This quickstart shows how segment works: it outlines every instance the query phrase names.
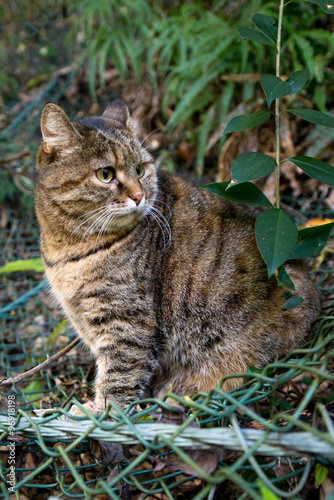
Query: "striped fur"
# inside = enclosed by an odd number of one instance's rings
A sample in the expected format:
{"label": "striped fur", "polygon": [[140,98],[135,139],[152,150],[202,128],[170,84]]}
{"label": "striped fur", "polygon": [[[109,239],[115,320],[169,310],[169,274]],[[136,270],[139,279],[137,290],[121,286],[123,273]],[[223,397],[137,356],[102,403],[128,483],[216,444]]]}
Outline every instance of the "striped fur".
{"label": "striped fur", "polygon": [[[283,356],[304,341],[319,311],[318,295],[300,263],[290,263],[287,269],[296,286],[296,294],[304,298],[302,305],[292,310],[283,310],[285,288],[277,287],[275,278],[268,279],[254,237],[254,223],[257,210],[238,205],[201,190],[176,177],[157,173],[152,159],[136,138],[125,104],[117,99],[102,116],[71,123],[62,110],[52,103],[46,106],[41,117],[43,143],[38,152],[35,197],[36,211],[41,231],[41,252],[52,291],[75,328],[96,357],[97,366],[95,411],[101,411],[110,400],[124,408],[131,402],[149,395],[160,395],[169,389],[182,394],[206,391],[217,385],[223,375],[245,371],[250,365],[263,366],[276,356]],[[107,168],[115,175],[107,184],[98,179],[96,171]],[[236,384],[236,379],[229,379],[223,387],[228,390]]]}

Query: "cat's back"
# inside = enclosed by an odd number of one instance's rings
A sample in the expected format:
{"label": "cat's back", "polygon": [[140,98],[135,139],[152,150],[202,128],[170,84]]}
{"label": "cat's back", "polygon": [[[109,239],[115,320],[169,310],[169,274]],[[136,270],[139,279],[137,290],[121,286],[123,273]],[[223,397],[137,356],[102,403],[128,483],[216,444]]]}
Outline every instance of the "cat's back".
{"label": "cat's back", "polygon": [[[222,198],[204,189],[198,188],[189,182],[177,176],[165,174],[158,174],[158,199],[161,203],[160,208],[169,223],[171,236],[168,249],[164,252],[170,259],[173,264],[188,266],[188,271],[196,273],[195,264],[202,269],[210,268],[210,272],[229,266],[230,270],[236,267],[248,268],[251,273],[253,267],[265,266],[256,244],[254,229],[256,215],[260,212],[258,208],[238,204]],[[254,278],[258,270],[254,269]]]}

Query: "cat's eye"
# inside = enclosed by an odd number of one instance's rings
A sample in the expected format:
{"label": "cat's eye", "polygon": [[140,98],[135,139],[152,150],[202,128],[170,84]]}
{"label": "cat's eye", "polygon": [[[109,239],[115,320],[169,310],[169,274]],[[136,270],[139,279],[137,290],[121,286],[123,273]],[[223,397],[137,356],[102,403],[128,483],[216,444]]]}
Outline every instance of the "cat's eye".
{"label": "cat's eye", "polygon": [[114,168],[110,167],[107,167],[99,169],[96,172],[96,176],[100,181],[104,183],[108,183],[115,179],[116,178],[116,174]]}
{"label": "cat's eye", "polygon": [[136,167],[136,171],[138,178],[140,178],[144,175],[145,169],[145,168],[144,164],[140,164]]}

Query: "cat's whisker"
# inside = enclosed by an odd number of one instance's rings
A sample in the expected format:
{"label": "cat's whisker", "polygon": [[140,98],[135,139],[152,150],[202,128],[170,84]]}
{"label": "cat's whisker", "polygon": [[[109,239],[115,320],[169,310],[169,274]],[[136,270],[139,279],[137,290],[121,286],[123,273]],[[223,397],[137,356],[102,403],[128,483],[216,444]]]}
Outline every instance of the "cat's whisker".
{"label": "cat's whisker", "polygon": [[[147,206],[150,210],[151,211],[147,214],[152,216],[156,221],[161,229],[164,241],[164,249],[170,243],[171,239],[171,231],[170,226],[167,220],[161,212],[155,207],[153,205],[147,204]],[[166,231],[167,235],[167,243],[166,240],[166,236],[164,230]]]}
{"label": "cat's whisker", "polygon": [[[86,214],[84,214],[84,216],[91,215],[91,217],[85,218],[84,221],[79,224],[73,232],[75,233],[79,230],[81,226],[88,222],[90,220],[99,215],[99,212],[101,212],[105,213],[105,209],[109,206],[107,205],[100,207],[97,209]],[[82,217],[81,215],[80,217]]]}
{"label": "cat's whisker", "polygon": [[99,227],[99,233],[101,229],[101,223],[103,226],[103,224],[105,220],[110,215],[109,211],[107,214],[105,211],[103,213],[99,215],[99,216],[88,228],[85,232],[81,240],[81,243],[87,234],[87,239],[95,232],[96,232]]}
{"label": "cat's whisker", "polygon": [[140,145],[143,146],[143,145],[148,138],[152,135],[158,131],[162,130],[159,128],[154,130],[149,134],[141,141]]}
{"label": "cat's whisker", "polygon": [[[74,228],[69,237],[71,240],[73,236],[78,234],[82,225],[86,224],[90,220],[95,218],[93,217],[97,217],[97,221],[105,212],[105,209],[108,205],[101,207],[82,215],[86,217],[85,220],[78,226]],[[82,243],[88,231],[90,231],[93,226],[94,228],[95,222],[94,220],[93,224],[90,224],[88,228],[85,232],[80,240],[80,244]],[[78,217],[76,218],[78,219],[82,217],[82,216]],[[91,217],[87,217],[87,216],[91,215]],[[74,216],[71,219],[72,222]]]}
{"label": "cat's whisker", "polygon": [[159,220],[157,216],[153,213],[150,214],[157,223],[159,226],[161,230],[163,238],[164,243],[164,247],[162,248],[166,248],[166,239],[165,234],[163,228],[163,226],[161,225]]}
{"label": "cat's whisker", "polygon": [[[159,219],[159,220],[166,230],[168,235],[168,238],[167,245],[170,243],[171,239],[171,231],[169,223],[165,217],[163,215],[156,207],[152,206],[151,208],[155,213],[156,217],[160,218]],[[152,214],[154,213],[152,212],[151,212]]]}
{"label": "cat's whisker", "polygon": [[[89,235],[93,233],[93,229],[98,227],[100,223],[105,217],[107,214],[104,210],[103,212],[98,215],[98,216],[91,224],[86,230],[83,235],[84,238],[88,232],[88,236]],[[97,215],[96,213],[94,217]]]}
{"label": "cat's whisker", "polygon": [[114,219],[115,215],[110,213],[108,213],[104,222],[103,225],[102,225],[95,242],[94,249],[95,249],[98,245],[99,240],[101,239],[105,231],[105,230],[111,221]]}
{"label": "cat's whisker", "polygon": [[61,194],[57,196],[53,198],[52,198],[44,203],[47,205],[60,198],[64,195],[62,194]]}
{"label": "cat's whisker", "polygon": [[168,204],[160,199],[156,197],[157,198],[152,199],[148,199],[147,201],[150,205],[152,203],[154,207],[154,203],[159,203],[164,204],[167,208],[169,212],[169,217],[168,221],[171,217],[171,210]]}
{"label": "cat's whisker", "polygon": [[170,232],[170,228],[168,220],[165,217],[158,208],[153,205],[148,205],[150,209],[151,208],[164,222],[164,223],[168,229],[168,232]]}

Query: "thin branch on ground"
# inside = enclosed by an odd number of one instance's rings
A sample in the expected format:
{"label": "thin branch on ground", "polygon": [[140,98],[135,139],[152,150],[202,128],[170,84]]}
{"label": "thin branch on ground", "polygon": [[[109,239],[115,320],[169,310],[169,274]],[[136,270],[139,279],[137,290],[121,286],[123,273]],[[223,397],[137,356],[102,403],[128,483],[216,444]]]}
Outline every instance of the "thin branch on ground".
{"label": "thin branch on ground", "polygon": [[80,342],[79,337],[72,342],[60,351],[54,355],[50,357],[43,362],[31,369],[13,378],[5,378],[0,381],[0,386],[10,385],[18,383],[30,377],[39,371],[46,368],[48,366],[68,352],[73,348]]}
{"label": "thin branch on ground", "polygon": [[7,157],[0,158],[0,164],[5,164],[10,163],[30,154],[30,150],[27,146],[27,148],[25,148],[21,151],[17,153],[6,156]]}

